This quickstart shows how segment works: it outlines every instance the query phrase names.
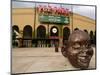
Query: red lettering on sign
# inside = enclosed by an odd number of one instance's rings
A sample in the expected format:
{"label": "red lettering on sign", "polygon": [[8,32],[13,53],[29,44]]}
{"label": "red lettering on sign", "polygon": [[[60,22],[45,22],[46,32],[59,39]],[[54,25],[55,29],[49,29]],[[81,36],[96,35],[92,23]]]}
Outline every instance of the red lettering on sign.
{"label": "red lettering on sign", "polygon": [[46,6],[39,5],[38,10],[40,13],[44,13],[53,14],[66,15],[68,15],[70,13],[69,9],[60,7],[51,7],[50,5]]}

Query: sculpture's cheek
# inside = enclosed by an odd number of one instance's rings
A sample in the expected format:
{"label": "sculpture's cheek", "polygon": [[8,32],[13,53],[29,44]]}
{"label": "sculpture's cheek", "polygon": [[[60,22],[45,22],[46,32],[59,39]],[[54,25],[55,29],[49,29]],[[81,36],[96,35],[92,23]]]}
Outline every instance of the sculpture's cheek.
{"label": "sculpture's cheek", "polygon": [[[86,50],[80,51],[82,50],[76,50],[72,48],[69,48],[67,53],[68,57],[69,60],[71,64],[75,67],[83,69],[88,68],[89,64],[90,61],[93,53],[91,49],[91,52],[90,50]],[[90,53],[87,53],[88,52]],[[91,55],[88,55],[89,54]]]}
{"label": "sculpture's cheek", "polygon": [[68,52],[68,55],[74,56],[75,55],[76,56],[79,52],[79,50],[76,50],[71,47],[69,48],[67,54]]}

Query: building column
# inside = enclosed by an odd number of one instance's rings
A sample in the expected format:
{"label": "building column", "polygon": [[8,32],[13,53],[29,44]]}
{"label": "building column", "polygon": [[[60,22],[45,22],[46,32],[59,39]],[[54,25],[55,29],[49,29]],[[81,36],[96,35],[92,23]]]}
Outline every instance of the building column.
{"label": "building column", "polygon": [[63,34],[62,27],[64,26],[60,25],[59,28],[60,26],[59,30],[60,28],[59,35],[59,47],[62,47],[63,43],[62,40],[63,42]]}

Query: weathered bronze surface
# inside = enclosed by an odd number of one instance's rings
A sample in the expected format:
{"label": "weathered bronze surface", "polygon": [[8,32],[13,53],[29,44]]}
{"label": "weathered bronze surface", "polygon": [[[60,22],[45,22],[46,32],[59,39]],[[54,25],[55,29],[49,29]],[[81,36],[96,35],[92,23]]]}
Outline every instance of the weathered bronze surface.
{"label": "weathered bronze surface", "polygon": [[68,40],[66,44],[63,46],[61,51],[63,55],[64,56],[69,59],[69,61],[72,65],[73,66],[77,68],[84,69],[88,68],[91,58],[93,55],[93,50],[91,46],[90,45],[90,37],[86,32],[79,30],[74,30],[76,31],[72,31],[74,32],[70,35]]}

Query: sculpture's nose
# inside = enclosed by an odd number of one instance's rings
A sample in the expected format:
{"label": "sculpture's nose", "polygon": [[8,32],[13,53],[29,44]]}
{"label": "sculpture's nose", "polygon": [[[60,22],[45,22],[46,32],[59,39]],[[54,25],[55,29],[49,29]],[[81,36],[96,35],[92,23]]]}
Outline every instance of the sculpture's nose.
{"label": "sculpture's nose", "polygon": [[81,56],[89,56],[87,55],[92,56],[93,54],[93,49],[89,49],[83,48],[81,51]]}
{"label": "sculpture's nose", "polygon": [[85,56],[83,57],[87,56],[87,52],[89,52],[85,49],[82,49],[80,53],[81,53],[81,56]]}

